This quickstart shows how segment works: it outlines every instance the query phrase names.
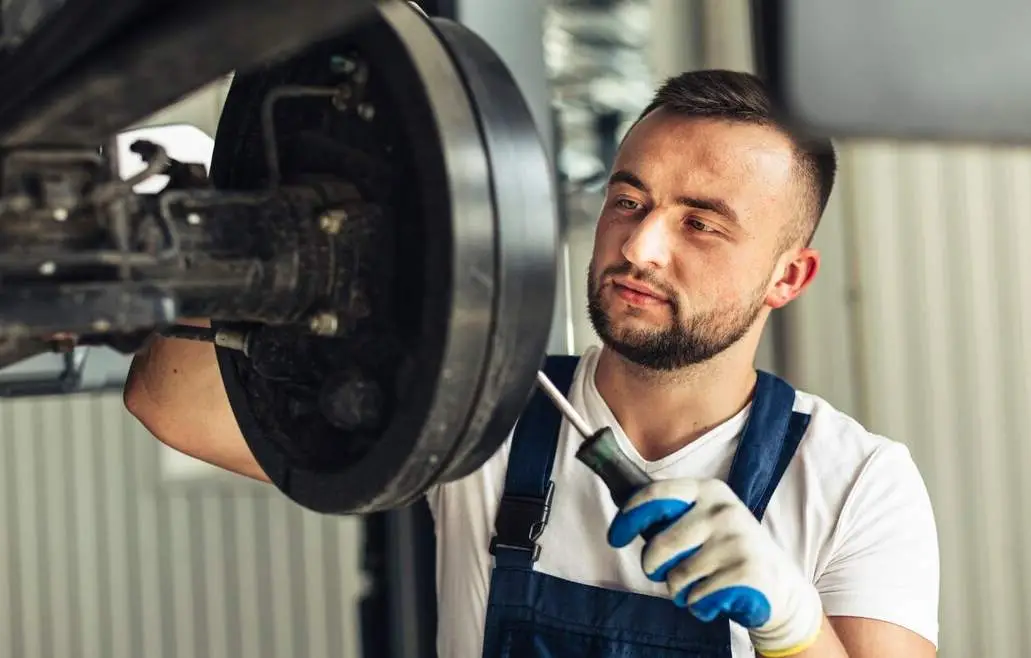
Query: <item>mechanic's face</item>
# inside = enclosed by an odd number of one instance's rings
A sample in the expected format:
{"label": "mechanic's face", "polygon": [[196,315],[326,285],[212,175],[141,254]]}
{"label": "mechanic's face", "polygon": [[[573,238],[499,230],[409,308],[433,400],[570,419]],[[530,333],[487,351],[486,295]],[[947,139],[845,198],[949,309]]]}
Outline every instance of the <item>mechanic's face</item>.
{"label": "mechanic's face", "polygon": [[783,236],[796,220],[801,199],[791,141],[773,128],[705,119],[689,119],[658,110],[633,127],[617,155],[597,229],[588,282],[590,319],[604,343],[631,361],[652,369],[671,370],[706,361],[760,328],[770,308],[782,307],[801,292],[815,273],[819,255],[796,245],[785,251]]}

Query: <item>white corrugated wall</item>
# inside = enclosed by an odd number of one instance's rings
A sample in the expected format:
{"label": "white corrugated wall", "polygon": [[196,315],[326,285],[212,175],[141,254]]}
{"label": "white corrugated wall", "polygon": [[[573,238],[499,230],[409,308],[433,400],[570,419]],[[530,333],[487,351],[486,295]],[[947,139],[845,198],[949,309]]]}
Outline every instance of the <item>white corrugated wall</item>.
{"label": "white corrugated wall", "polygon": [[[1025,612],[1031,600],[1031,527],[1025,522],[1024,511],[1031,503],[1031,429],[1026,408],[1031,399],[1031,267],[1026,255],[1031,245],[1031,150],[863,142],[846,144],[842,150],[842,177],[837,212],[825,221],[841,223],[836,252],[847,256],[838,268],[849,285],[836,291],[847,299],[852,335],[851,354],[855,412],[871,429],[908,443],[924,475],[935,506],[942,554],[941,656],[1020,656],[1031,640]],[[819,300],[805,300],[809,339],[826,354],[840,341],[831,333],[821,333]],[[799,383],[818,390],[830,384],[835,374],[824,370]]]}
{"label": "white corrugated wall", "polygon": [[245,482],[163,482],[159,468],[160,444],[124,411],[119,394],[105,394],[1,402],[0,415],[0,656],[110,658],[279,657],[356,658],[360,641],[356,603],[361,590],[361,537],[358,519],[321,516],[304,511],[270,488]]}
{"label": "white corrugated wall", "polygon": [[977,656],[1017,657],[1031,641],[1025,610],[1031,602],[1031,529],[1023,515],[1031,502],[1031,426],[1026,409],[1031,399],[1031,263],[1025,257],[1031,243],[1031,150],[864,141],[839,144],[842,176],[817,240],[825,256],[823,271],[811,290],[790,311],[791,378],[798,385],[828,397],[877,432],[908,444],[927,484],[935,508],[941,552],[941,657],[946,658]]}

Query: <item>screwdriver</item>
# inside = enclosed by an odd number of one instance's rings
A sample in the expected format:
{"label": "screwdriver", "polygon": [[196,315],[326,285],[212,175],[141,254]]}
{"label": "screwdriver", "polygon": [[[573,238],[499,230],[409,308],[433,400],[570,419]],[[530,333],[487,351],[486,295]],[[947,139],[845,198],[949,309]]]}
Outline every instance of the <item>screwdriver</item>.
{"label": "screwdriver", "polygon": [[[611,427],[606,427],[593,431],[582,416],[577,411],[568,400],[542,371],[537,371],[537,384],[562,414],[585,440],[576,453],[577,459],[586,465],[600,477],[606,485],[616,505],[620,508],[641,488],[653,482],[649,475],[626,456],[620,448]],[[647,541],[667,526],[668,522],[660,522],[647,529],[641,534]]]}

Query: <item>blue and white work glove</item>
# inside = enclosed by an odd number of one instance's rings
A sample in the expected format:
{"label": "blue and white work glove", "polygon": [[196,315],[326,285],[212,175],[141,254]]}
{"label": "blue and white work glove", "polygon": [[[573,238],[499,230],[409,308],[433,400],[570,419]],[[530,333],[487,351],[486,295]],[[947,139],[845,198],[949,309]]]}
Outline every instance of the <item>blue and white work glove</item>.
{"label": "blue and white work glove", "polygon": [[754,647],[760,654],[773,658],[798,654],[814,643],[821,629],[823,613],[820,595],[726,483],[716,479],[703,480],[684,478],[658,481],[643,488],[626,503],[609,527],[608,540],[613,547],[622,548],[655,524],[667,526],[647,542],[642,557],[643,570],[652,581],[667,583],[669,593],[676,605],[687,608],[702,621],[712,621],[722,613],[748,630]]}

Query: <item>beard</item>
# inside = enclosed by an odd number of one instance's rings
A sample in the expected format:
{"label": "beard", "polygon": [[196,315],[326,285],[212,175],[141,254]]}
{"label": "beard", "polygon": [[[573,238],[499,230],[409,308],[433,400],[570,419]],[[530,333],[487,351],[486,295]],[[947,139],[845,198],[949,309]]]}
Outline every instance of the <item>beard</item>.
{"label": "beard", "polygon": [[[681,318],[682,303],[676,291],[656,280],[650,272],[637,268],[628,262],[608,267],[599,277],[595,274],[593,260],[588,271],[588,313],[594,329],[604,344],[629,361],[647,369],[659,371],[674,371],[705,362],[720,354],[741,340],[754,324],[764,305],[766,285],[759,286],[742,305],[729,305],[695,313],[686,319]],[[621,327],[604,306],[601,280],[613,275],[627,275],[646,283],[664,294],[668,299],[671,323],[667,328],[646,329]],[[626,315],[633,315],[637,309],[629,308]]]}

